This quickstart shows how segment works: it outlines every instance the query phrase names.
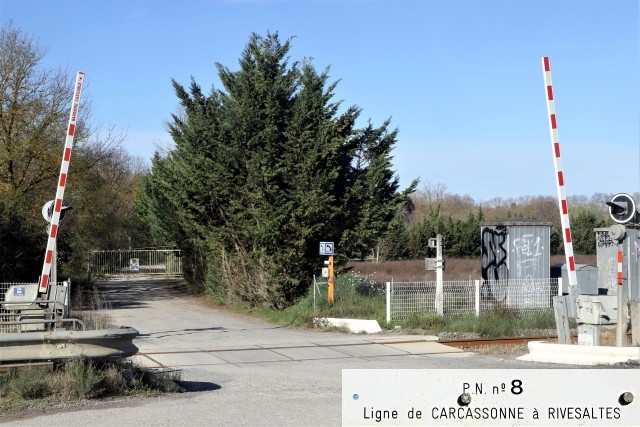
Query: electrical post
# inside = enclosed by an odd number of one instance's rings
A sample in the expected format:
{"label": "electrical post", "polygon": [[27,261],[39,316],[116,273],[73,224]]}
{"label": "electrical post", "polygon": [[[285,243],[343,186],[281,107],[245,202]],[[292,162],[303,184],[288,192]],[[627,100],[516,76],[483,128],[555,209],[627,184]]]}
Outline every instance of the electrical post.
{"label": "electrical post", "polygon": [[[623,272],[623,263],[624,259],[623,250],[623,246],[627,236],[626,227],[620,223],[612,225],[609,231],[610,237],[618,242],[617,261],[617,305],[616,336],[616,347],[624,347],[626,343],[627,322],[626,321],[626,299],[623,290],[624,277]],[[622,207],[613,200],[607,203],[610,208],[610,212],[616,209],[621,212]],[[632,207],[633,216],[635,216],[635,204]],[[618,218],[615,214],[611,215],[614,219]],[[627,208],[625,205],[624,209],[626,212]]]}
{"label": "electrical post", "polygon": [[428,238],[428,246],[430,250],[436,249],[436,258],[425,258],[425,269],[428,271],[436,271],[436,284],[435,301],[434,303],[436,312],[439,316],[444,314],[443,280],[443,274],[445,265],[443,257],[443,240],[442,235],[437,234],[436,238]]}
{"label": "electrical post", "polygon": [[437,234],[436,239],[436,294],[435,299],[436,311],[439,316],[444,314],[443,287],[443,276],[444,264],[442,246],[442,236],[439,234]]}
{"label": "electrical post", "polygon": [[[631,231],[635,227],[638,222],[638,216],[635,203],[633,199],[630,195],[624,193],[620,193],[614,196],[612,200],[605,203],[609,208],[609,213],[611,217],[616,223],[609,228],[609,237],[618,243],[617,260],[617,275],[616,308],[617,312],[616,329],[616,347],[626,347],[627,321],[627,297],[625,294],[623,264],[624,262],[624,247],[626,243],[627,250],[628,264],[632,261],[630,241],[634,238],[629,236],[626,225],[629,224]],[[629,283],[630,272],[627,270],[627,283]],[[631,288],[627,288],[628,293]]]}
{"label": "electrical post", "polygon": [[618,285],[617,298],[617,307],[616,338],[616,347],[624,347],[626,339],[626,331],[627,327],[626,322],[624,298],[623,293],[623,255],[622,242],[620,242],[618,246],[617,259],[617,281]]}

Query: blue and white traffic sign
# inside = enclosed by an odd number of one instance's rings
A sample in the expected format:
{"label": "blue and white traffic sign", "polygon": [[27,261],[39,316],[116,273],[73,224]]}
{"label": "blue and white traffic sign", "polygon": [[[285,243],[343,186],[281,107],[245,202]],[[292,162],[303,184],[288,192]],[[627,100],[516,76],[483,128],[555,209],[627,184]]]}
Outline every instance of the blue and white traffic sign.
{"label": "blue and white traffic sign", "polygon": [[320,242],[320,255],[326,256],[330,256],[334,255],[334,242]]}

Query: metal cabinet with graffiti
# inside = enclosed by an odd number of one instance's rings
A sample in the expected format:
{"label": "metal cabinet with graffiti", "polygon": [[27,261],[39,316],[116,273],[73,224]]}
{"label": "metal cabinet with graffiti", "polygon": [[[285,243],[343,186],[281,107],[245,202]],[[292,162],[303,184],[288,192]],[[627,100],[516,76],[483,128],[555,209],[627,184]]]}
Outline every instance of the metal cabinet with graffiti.
{"label": "metal cabinet with graffiti", "polygon": [[[481,271],[483,282],[481,293],[481,298],[486,301],[492,301],[509,304],[510,294],[508,287],[503,284],[509,281],[518,281],[531,284],[534,288],[539,280],[549,278],[550,264],[550,223],[517,218],[495,222],[483,223],[481,227]],[[548,304],[548,299],[542,295],[538,295],[534,299],[540,298],[544,304]],[[532,295],[536,295],[536,289],[532,289]]]}

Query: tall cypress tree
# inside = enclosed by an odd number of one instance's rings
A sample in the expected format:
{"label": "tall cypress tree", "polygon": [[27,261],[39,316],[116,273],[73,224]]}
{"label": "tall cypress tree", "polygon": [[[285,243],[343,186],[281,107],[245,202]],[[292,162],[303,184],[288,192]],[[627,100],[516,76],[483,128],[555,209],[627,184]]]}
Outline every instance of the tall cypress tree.
{"label": "tall cypress tree", "polygon": [[396,141],[398,130],[387,131],[390,123],[388,119],[382,126],[375,128],[370,122],[365,128],[358,131],[355,136],[357,147],[353,161],[347,175],[348,187],[342,204],[350,208],[343,211],[346,215],[342,218],[343,223],[348,224],[343,233],[342,238],[347,252],[363,259],[378,242],[381,237],[389,230],[389,226],[399,212],[400,208],[405,207],[409,200],[409,195],[416,189],[417,181],[413,182],[407,190],[398,193],[399,185],[399,180],[391,168],[391,152]]}
{"label": "tall cypress tree", "polygon": [[[253,34],[240,58],[238,72],[216,64],[223,90],[213,89],[207,97],[193,80],[188,90],[174,81],[174,88],[183,112],[173,116],[169,128],[177,147],[167,155],[155,159],[139,205],[158,235],[172,236],[185,251],[190,281],[224,297],[238,299],[250,305],[265,304],[283,306],[303,293],[314,270],[319,268],[318,242],[332,239],[343,257],[361,256],[384,236],[399,208],[405,203],[416,184],[402,192],[391,168],[391,151],[396,141],[397,131],[388,132],[389,121],[377,128],[370,124],[362,130],[354,127],[361,110],[353,105],[340,114],[340,103],[332,101],[336,84],[328,84],[328,69],[319,74],[309,61],[289,64],[290,39],[282,43],[276,33],[263,37]],[[159,224],[164,211],[172,220]],[[161,232],[167,226],[174,230]]]}

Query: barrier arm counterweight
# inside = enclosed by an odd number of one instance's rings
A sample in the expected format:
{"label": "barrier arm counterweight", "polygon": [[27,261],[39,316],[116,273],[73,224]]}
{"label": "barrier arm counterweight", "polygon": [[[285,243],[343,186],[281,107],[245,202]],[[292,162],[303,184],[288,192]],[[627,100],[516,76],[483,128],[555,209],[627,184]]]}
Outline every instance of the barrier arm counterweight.
{"label": "barrier arm counterweight", "polygon": [[49,230],[49,233],[43,266],[39,282],[39,293],[41,296],[47,293],[49,286],[52,264],[54,262],[55,248],[65,187],[67,180],[70,158],[76,129],[76,125],[82,88],[84,77],[84,73],[79,71],[76,76],[75,84],[68,127],[64,148],[58,183]]}

